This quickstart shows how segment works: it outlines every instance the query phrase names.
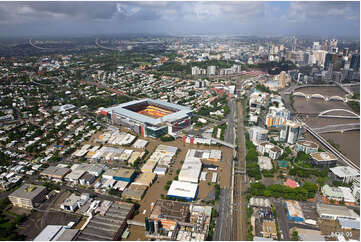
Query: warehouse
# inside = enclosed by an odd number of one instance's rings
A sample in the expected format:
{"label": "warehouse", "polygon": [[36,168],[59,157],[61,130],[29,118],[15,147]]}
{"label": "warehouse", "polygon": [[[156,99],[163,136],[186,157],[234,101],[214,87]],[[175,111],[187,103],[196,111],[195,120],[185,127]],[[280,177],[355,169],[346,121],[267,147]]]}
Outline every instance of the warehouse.
{"label": "warehouse", "polygon": [[67,174],[71,172],[71,169],[67,168],[60,167],[56,166],[50,166],[44,170],[40,173],[41,176],[45,176],[51,179],[62,180]]}
{"label": "warehouse", "polygon": [[171,185],[168,191],[167,196],[169,197],[183,199],[190,201],[192,201],[197,197],[198,193],[198,184],[190,183],[191,182],[178,181],[174,180]]}
{"label": "warehouse", "polygon": [[157,176],[155,173],[141,173],[137,178],[132,184],[137,185],[144,185],[148,187],[150,187],[153,183],[155,180]]}
{"label": "warehouse", "polygon": [[286,200],[285,205],[285,206],[287,210],[288,219],[292,221],[301,222],[303,222],[305,219],[301,208],[298,202],[293,200]]}
{"label": "warehouse", "polygon": [[183,164],[180,172],[178,176],[180,181],[185,181],[194,183],[198,183],[200,174],[202,169],[202,163],[200,159],[198,158],[190,157],[186,157],[186,158]]}
{"label": "warehouse", "polygon": [[192,110],[188,107],[157,100],[146,98],[148,99],[137,100],[121,104],[117,106],[108,108],[101,108],[99,111],[115,124],[121,125],[131,129],[137,133],[146,137],[148,136],[156,138],[168,133],[172,134],[190,125],[191,123]]}
{"label": "warehouse", "polygon": [[138,139],[133,145],[134,148],[139,149],[145,149],[148,143],[148,141],[142,139]]}
{"label": "warehouse", "polygon": [[117,181],[121,181],[132,182],[136,175],[135,169],[120,168],[116,168],[114,169],[110,169],[105,172],[102,177],[105,179],[113,179]]}
{"label": "warehouse", "polygon": [[[61,225],[47,225],[34,239],[33,241],[70,241],[74,239],[75,238],[79,231],[78,229],[71,229],[67,226]],[[68,239],[63,239],[63,238],[67,238]]]}
{"label": "warehouse", "polygon": [[325,196],[328,200],[343,201],[346,203],[355,203],[355,199],[352,194],[351,191],[351,189],[346,187],[330,187],[330,186],[326,184],[321,189],[323,196]]}
{"label": "warehouse", "polygon": [[316,210],[321,219],[326,219],[335,220],[339,218],[343,218],[348,219],[355,220],[359,221],[360,219],[359,215],[357,214],[352,210],[344,206],[331,205],[320,203],[319,202],[316,206]]}
{"label": "warehouse", "polygon": [[99,213],[95,213],[90,219],[89,222],[76,238],[77,241],[113,241],[120,240],[120,238],[127,225],[127,220],[131,218],[134,212],[134,205],[130,203],[118,202],[102,201],[101,205],[96,210],[100,211]]}
{"label": "warehouse", "polygon": [[142,200],[148,188],[149,187],[145,185],[141,185],[131,184],[130,186],[123,191],[122,196],[123,198],[128,199],[128,198],[131,199],[139,201]]}

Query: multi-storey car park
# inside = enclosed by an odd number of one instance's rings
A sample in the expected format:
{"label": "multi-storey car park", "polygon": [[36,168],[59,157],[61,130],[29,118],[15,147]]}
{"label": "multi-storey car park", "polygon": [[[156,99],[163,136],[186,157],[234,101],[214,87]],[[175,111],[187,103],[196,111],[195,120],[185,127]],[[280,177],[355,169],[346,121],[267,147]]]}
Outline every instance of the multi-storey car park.
{"label": "multi-storey car park", "polygon": [[129,128],[133,130],[137,133],[146,137],[148,136],[156,138],[168,133],[171,134],[176,132],[190,125],[191,123],[191,118],[193,111],[192,109],[188,107],[153,99],[143,99],[125,103],[109,108],[100,108],[100,113],[107,116],[114,124],[118,124]]}

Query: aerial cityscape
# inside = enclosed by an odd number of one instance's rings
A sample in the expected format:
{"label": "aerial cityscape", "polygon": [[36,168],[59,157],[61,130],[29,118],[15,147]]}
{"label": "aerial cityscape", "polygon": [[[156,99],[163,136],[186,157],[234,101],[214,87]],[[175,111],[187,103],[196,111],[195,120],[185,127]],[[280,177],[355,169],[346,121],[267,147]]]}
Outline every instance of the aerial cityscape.
{"label": "aerial cityscape", "polygon": [[36,1],[32,2],[0,2],[0,240],[15,241],[241,241],[360,241],[360,2],[240,1],[165,1],[91,2]]}

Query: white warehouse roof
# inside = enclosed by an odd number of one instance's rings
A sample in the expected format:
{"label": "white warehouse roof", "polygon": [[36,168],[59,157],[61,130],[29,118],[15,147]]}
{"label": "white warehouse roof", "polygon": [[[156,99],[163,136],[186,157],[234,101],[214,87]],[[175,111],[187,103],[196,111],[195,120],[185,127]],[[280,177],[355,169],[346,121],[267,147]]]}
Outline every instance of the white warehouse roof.
{"label": "white warehouse roof", "polygon": [[198,181],[202,168],[202,163],[200,159],[199,158],[191,157],[193,158],[187,157],[185,160],[180,172],[178,176],[180,181],[186,181],[196,183],[198,183]]}
{"label": "white warehouse roof", "polygon": [[167,196],[183,198],[188,198],[193,199],[196,197],[198,188],[198,184],[182,181],[178,181],[174,180],[171,185],[168,191]]}

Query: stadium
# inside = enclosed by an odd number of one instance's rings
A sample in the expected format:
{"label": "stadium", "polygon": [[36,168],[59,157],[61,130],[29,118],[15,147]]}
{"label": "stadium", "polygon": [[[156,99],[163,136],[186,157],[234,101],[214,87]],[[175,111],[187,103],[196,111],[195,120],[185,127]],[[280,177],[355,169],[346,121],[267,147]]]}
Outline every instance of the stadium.
{"label": "stadium", "polygon": [[127,127],[133,130],[138,134],[155,138],[157,138],[167,133],[172,134],[190,125],[193,110],[188,107],[152,99],[143,99],[141,100],[137,100],[125,103],[109,108],[100,108],[99,112],[108,117],[111,123]]}

